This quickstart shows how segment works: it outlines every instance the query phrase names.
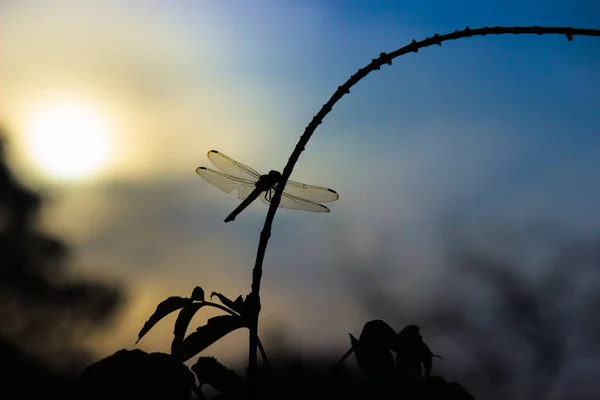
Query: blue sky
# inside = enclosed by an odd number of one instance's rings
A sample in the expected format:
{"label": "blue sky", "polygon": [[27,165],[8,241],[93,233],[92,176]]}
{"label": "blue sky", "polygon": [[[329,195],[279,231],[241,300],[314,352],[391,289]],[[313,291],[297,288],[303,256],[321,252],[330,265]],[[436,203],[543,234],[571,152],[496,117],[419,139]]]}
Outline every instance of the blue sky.
{"label": "blue sky", "polygon": [[[0,116],[10,132],[15,170],[33,186],[43,188],[51,199],[42,222],[46,228],[70,240],[75,248],[74,270],[125,283],[129,287],[132,299],[115,334],[94,344],[101,355],[127,345],[157,302],[168,295],[186,295],[195,284],[233,294],[246,293],[266,206],[254,204],[230,225],[221,222],[238,203],[195,175],[197,165],[210,166],[205,152],[214,148],[262,172],[283,168],[305,126],[338,86],[382,51],[390,52],[412,41],[464,28],[497,25],[600,27],[600,4],[596,1],[411,2],[389,1],[110,1],[37,1],[0,3],[2,44]],[[359,83],[327,116],[301,157],[291,179],[333,188],[341,194],[328,216],[281,210],[277,215],[265,265],[263,326],[288,325],[291,342],[305,351],[330,345],[343,352],[347,332],[358,332],[364,321],[378,317],[358,306],[347,289],[345,265],[356,264],[370,271],[383,242],[391,260],[387,282],[395,296],[421,306],[440,277],[440,221],[449,216],[483,229],[496,223],[521,225],[533,221],[549,221],[574,234],[587,236],[597,232],[600,222],[598,185],[600,108],[600,42],[597,38],[505,35],[463,39],[403,56]],[[46,104],[64,96],[91,102],[113,123],[114,154],[97,178],[59,183],[47,178],[27,147],[27,123],[40,100]],[[168,349],[172,321],[143,340],[144,349]],[[226,349],[243,347],[245,336],[240,334],[214,352],[235,359]]]}

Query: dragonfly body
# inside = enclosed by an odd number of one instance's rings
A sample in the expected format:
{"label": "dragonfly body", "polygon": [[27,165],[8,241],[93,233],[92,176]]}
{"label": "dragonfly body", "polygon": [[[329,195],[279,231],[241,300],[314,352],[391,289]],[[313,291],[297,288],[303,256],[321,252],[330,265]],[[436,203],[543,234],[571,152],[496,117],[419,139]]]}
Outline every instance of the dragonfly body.
{"label": "dragonfly body", "polygon": [[281,179],[281,173],[275,170],[271,170],[268,175],[261,175],[259,179],[255,184],[256,188],[262,190],[260,191],[265,191],[275,186]]}
{"label": "dragonfly body", "polygon": [[[196,168],[196,173],[210,183],[228,193],[237,190],[238,197],[244,201],[224,220],[230,222],[251,203],[259,197],[263,203],[270,204],[275,189],[281,180],[281,174],[273,169],[269,174],[263,175],[215,150],[210,150],[208,154],[209,159],[220,171],[213,170],[205,167]],[[340,196],[332,189],[316,186],[308,185],[288,180],[281,199],[279,207],[317,212],[329,212],[328,208],[316,202],[328,202],[337,200]]]}
{"label": "dragonfly body", "polygon": [[240,204],[223,222],[229,222],[234,220],[237,215],[241,212],[250,204],[260,196],[262,192],[265,192],[275,187],[275,185],[279,182],[281,178],[281,174],[277,171],[271,170],[268,175],[261,175],[257,182],[255,184],[255,189],[251,192],[249,196],[243,200]]}

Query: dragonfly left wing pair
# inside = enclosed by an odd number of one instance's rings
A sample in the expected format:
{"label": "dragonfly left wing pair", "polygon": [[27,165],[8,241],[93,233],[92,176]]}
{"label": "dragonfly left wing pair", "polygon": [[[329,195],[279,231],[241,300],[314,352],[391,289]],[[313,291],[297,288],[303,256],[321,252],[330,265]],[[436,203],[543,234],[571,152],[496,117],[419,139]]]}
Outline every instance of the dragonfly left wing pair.
{"label": "dragonfly left wing pair", "polygon": [[[237,190],[238,198],[244,201],[225,219],[225,222],[233,221],[237,215],[259,196],[264,204],[270,204],[276,188],[281,178],[281,173],[272,170],[268,175],[262,175],[253,169],[242,164],[215,150],[210,150],[207,157],[220,171],[202,167],[196,169],[197,174],[210,183],[228,193]],[[285,186],[279,206],[283,208],[317,212],[330,212],[329,208],[319,203],[336,201],[340,197],[334,190],[323,187],[310,185],[288,180]]]}

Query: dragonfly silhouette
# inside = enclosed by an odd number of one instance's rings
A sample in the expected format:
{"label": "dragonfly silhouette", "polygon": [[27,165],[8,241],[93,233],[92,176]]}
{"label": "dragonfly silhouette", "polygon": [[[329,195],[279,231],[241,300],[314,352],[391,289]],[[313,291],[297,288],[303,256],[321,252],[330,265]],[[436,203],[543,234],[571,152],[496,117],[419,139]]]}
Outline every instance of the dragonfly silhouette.
{"label": "dragonfly silhouette", "polygon": [[[276,188],[282,177],[280,172],[272,170],[266,175],[262,175],[253,169],[242,164],[215,150],[210,150],[207,157],[220,171],[215,170],[204,167],[198,167],[195,172],[208,182],[228,193],[237,190],[238,198],[243,200],[241,204],[223,221],[230,222],[251,203],[258,197],[266,204],[270,204]],[[316,212],[330,212],[329,208],[319,203],[324,202],[331,202],[336,200],[340,197],[334,190],[323,187],[308,185],[294,181],[288,180],[283,191],[279,207]]]}

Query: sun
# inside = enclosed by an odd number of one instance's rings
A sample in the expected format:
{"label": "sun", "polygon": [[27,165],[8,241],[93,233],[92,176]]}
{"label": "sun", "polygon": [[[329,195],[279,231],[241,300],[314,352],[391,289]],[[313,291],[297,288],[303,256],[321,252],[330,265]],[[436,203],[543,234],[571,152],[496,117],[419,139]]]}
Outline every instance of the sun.
{"label": "sun", "polygon": [[98,172],[107,162],[109,156],[111,129],[106,118],[102,117],[100,113],[82,102],[52,102],[37,109],[28,119],[29,123],[26,129],[27,138],[29,142],[28,149],[34,161],[46,176],[61,180],[73,180],[87,178]]}

